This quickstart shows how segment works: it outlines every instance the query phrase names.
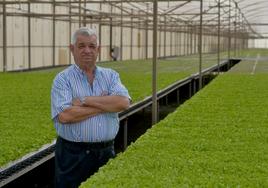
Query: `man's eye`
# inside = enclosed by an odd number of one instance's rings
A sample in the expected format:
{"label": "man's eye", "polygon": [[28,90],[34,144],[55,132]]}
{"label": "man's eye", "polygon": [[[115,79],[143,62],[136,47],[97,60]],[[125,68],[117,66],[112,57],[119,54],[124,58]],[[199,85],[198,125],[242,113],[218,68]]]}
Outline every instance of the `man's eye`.
{"label": "man's eye", "polygon": [[91,46],[89,46],[89,48],[94,49],[98,48],[94,45]]}

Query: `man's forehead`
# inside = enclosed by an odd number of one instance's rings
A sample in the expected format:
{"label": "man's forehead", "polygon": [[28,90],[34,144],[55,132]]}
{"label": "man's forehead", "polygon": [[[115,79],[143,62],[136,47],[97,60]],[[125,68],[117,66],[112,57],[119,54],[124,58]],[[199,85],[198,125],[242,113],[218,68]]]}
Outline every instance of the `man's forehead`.
{"label": "man's forehead", "polygon": [[97,42],[96,36],[93,35],[89,36],[82,35],[78,35],[77,38],[77,44],[83,43],[86,44],[95,44],[96,46]]}

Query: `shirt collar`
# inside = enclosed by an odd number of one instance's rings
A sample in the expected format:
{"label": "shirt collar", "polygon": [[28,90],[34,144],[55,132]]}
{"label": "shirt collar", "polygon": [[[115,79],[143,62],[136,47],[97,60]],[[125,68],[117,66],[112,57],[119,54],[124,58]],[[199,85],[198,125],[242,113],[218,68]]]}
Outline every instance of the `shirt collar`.
{"label": "shirt collar", "polygon": [[83,70],[81,69],[80,68],[77,64],[74,64],[74,68],[78,73],[83,74],[84,74]]}
{"label": "shirt collar", "polygon": [[[84,71],[76,64],[74,64],[74,69],[81,75],[85,75]],[[95,66],[95,70],[94,71],[95,77],[98,75],[99,71],[99,67],[97,66]]]}

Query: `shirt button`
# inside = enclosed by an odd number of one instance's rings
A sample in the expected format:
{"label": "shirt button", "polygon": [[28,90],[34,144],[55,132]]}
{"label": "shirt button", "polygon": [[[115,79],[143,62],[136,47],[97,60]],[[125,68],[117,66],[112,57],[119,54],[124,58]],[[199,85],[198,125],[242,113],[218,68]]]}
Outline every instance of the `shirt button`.
{"label": "shirt button", "polygon": [[86,154],[89,154],[91,152],[88,150],[86,150]]}
{"label": "shirt button", "polygon": [[100,127],[101,127],[101,124],[97,125]]}

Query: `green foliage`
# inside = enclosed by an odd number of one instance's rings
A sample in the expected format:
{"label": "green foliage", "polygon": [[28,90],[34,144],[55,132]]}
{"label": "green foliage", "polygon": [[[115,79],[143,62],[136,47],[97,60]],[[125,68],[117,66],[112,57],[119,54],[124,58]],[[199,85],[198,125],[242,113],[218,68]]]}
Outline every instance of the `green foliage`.
{"label": "green foliage", "polygon": [[54,129],[50,117],[50,89],[53,77],[55,76],[55,73],[16,73],[0,74],[0,98],[1,96],[0,105],[0,130],[1,128],[0,137],[0,151],[1,155],[0,160],[0,166],[1,166],[9,161],[13,160],[39,148],[43,144],[51,142],[55,136]]}
{"label": "green foliage", "polygon": [[[63,68],[57,68],[52,70],[38,71],[23,73],[1,73],[0,76],[0,115],[0,129],[2,130],[0,133],[0,167],[9,162],[17,159],[28,153],[36,150],[43,145],[51,142],[56,136],[50,114],[50,92],[52,81],[55,76]],[[101,66],[113,68],[119,72],[122,81],[128,89],[133,100],[133,102],[137,102],[151,95],[151,90],[152,64],[151,60],[136,60],[134,61],[113,62],[98,64]],[[196,72],[198,65],[195,58],[187,57],[170,60],[162,60],[158,62],[158,88],[162,89],[174,82]]]}
{"label": "green foliage", "polygon": [[262,53],[265,51],[263,50],[259,50],[261,51],[255,51],[251,52],[251,57],[246,58],[246,59],[241,61],[238,65],[233,67],[229,72],[233,73],[244,74],[250,74],[263,73],[267,73],[268,71],[268,50],[266,50],[266,54]]}
{"label": "green foliage", "polygon": [[[136,60],[132,61],[127,61],[106,63],[100,64],[100,66],[107,67],[111,67],[120,73],[120,77],[123,83],[128,89],[133,100],[133,102],[138,102],[146,97],[151,96],[152,90],[152,60]],[[158,90],[164,89],[165,87],[192,74],[198,72],[199,68],[199,62],[197,56],[193,54],[193,56],[182,57],[178,58],[163,60],[159,60],[157,63],[157,82]],[[215,64],[215,61],[208,61],[203,63],[203,68],[207,68]]]}
{"label": "green foliage", "polygon": [[[0,167],[9,162],[17,159],[30,152],[38,149],[43,145],[51,142],[55,137],[55,131],[50,116],[50,91],[53,78],[63,68],[57,68],[52,70],[28,72],[29,73],[0,73],[0,130],[1,128],[0,137]],[[123,83],[127,87],[134,102],[138,102],[146,97],[151,95],[151,90],[152,64],[151,60],[136,60],[132,61],[127,61],[103,63],[99,66],[109,67],[113,68],[119,72]],[[198,72],[199,63],[197,54],[191,56],[185,56],[178,58],[163,60],[159,60],[157,64],[158,69],[157,78],[158,90],[162,89],[174,82],[184,78],[189,75]],[[209,54],[204,57],[202,68],[206,68],[215,64],[215,54]]]}
{"label": "green foliage", "polygon": [[240,51],[239,50],[238,55],[239,57],[248,58],[256,58],[258,54],[261,56],[266,56],[267,58],[267,54],[268,50],[266,49],[245,49]]}
{"label": "green foliage", "polygon": [[245,74],[226,74],[217,77],[214,81],[162,121],[149,130],[134,143],[123,153],[119,154],[115,159],[111,160],[87,181],[83,183],[82,188],[95,187],[267,187],[268,162],[268,99],[268,74],[247,75]]}

